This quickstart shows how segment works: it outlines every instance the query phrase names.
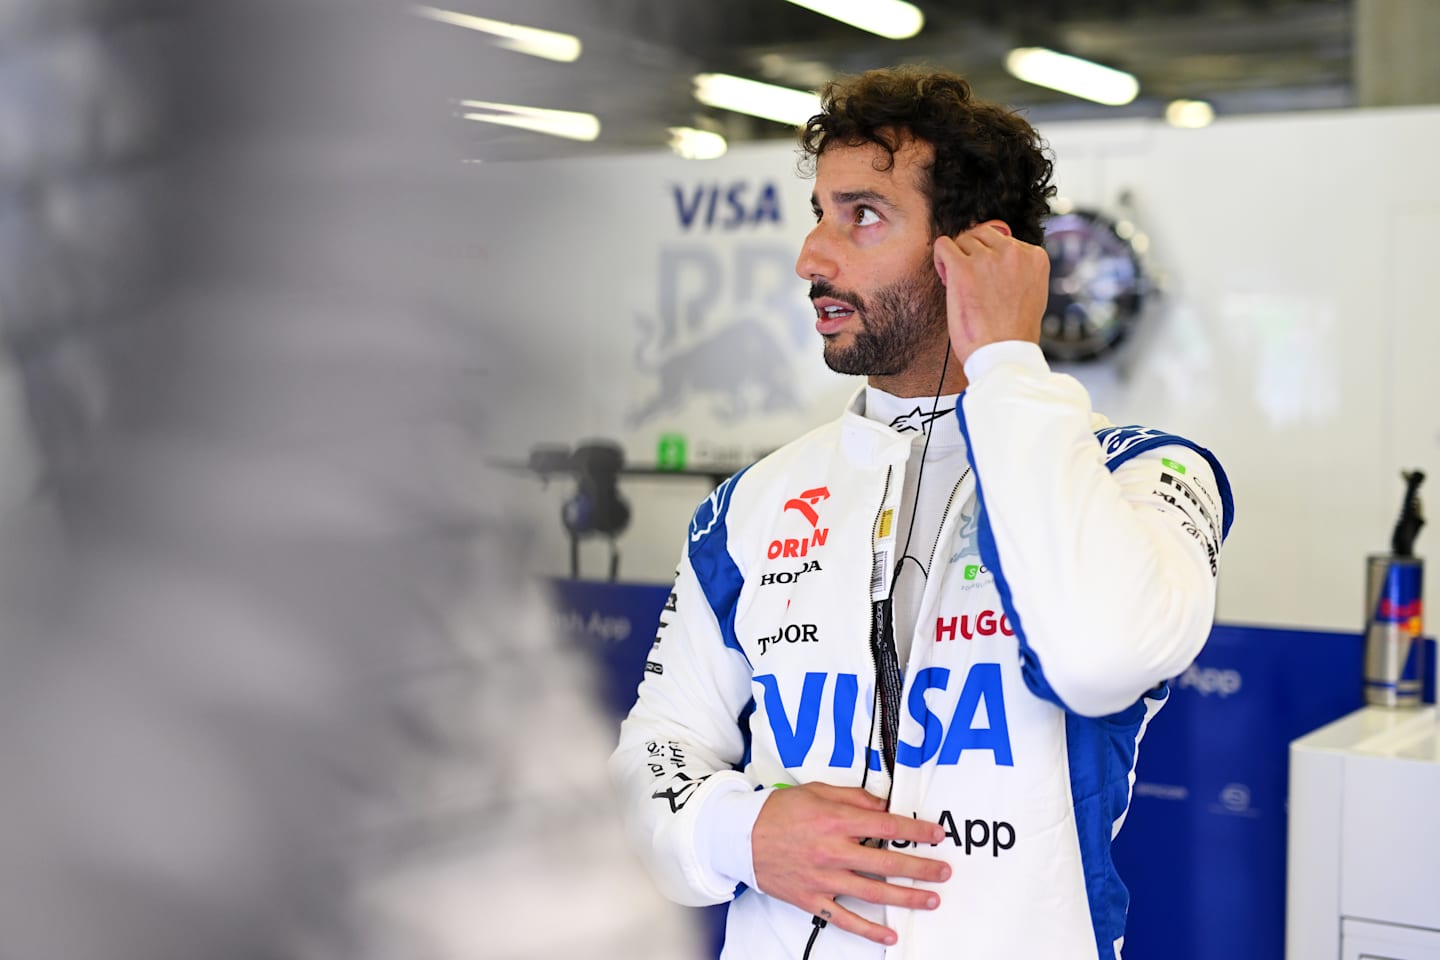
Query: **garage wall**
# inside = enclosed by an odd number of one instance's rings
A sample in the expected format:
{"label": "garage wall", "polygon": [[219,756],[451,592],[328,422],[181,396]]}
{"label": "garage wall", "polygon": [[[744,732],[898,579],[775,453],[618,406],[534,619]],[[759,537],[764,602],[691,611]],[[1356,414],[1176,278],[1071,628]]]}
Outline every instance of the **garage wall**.
{"label": "garage wall", "polygon": [[[1422,289],[1429,276],[1430,229],[1440,221],[1440,203],[1418,175],[1440,147],[1440,109],[1416,108],[1223,120],[1203,130],[1181,130],[1146,121],[1052,125],[1043,130],[1055,151],[1062,198],[1131,221],[1149,238],[1148,261],[1159,286],[1134,344],[1113,359],[1067,369],[1090,388],[1096,407],[1119,422],[1144,422],[1191,436],[1215,450],[1227,467],[1236,493],[1237,519],[1221,565],[1220,620],[1345,631],[1360,628],[1363,555],[1386,548],[1400,502],[1402,467],[1440,473],[1440,393],[1433,385],[1440,335]],[[837,413],[859,381],[831,374],[822,364],[802,283],[790,270],[809,223],[809,182],[796,175],[796,150],[784,143],[735,149],[718,161],[686,162],[662,154],[474,167],[476,214],[473,259],[485,278],[486,298],[475,310],[509,333],[486,367],[509,399],[495,450],[500,460],[523,461],[534,445],[607,438],[621,443],[631,464],[653,464],[663,436],[681,435],[690,467],[736,468]],[[632,478],[620,485],[635,514],[619,543],[622,580],[669,579],[690,510],[710,487],[705,478]],[[538,520],[544,538],[536,560],[546,573],[567,573],[570,555],[558,514],[574,485],[563,475],[544,485],[523,471],[501,471],[498,495]],[[581,577],[604,577],[609,557],[602,541],[581,548]],[[1440,565],[1430,565],[1428,594],[1437,595]],[[1424,531],[1420,552],[1440,533]]]}

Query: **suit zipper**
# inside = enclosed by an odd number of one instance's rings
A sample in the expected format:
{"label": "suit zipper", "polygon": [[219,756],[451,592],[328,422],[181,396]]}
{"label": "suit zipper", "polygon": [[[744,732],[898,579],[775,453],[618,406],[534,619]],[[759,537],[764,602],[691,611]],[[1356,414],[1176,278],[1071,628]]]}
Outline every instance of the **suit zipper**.
{"label": "suit zipper", "polygon": [[[883,579],[885,572],[883,566],[878,563],[878,549],[879,529],[885,511],[894,468],[888,466],[880,505],[872,523],[872,569],[870,583],[870,593],[873,603],[877,594],[881,592],[884,585]],[[872,631],[873,629],[873,605],[872,607]]]}
{"label": "suit zipper", "polygon": [[969,475],[971,468],[967,467],[953,488],[940,522],[938,526],[934,544],[932,546],[932,551],[930,563],[926,571],[933,573],[940,540],[943,533],[944,525],[952,508],[961,486]]}
{"label": "suit zipper", "polygon": [[[878,652],[876,611],[879,603],[874,597],[884,588],[885,567],[879,561],[878,543],[880,526],[888,500],[888,492],[893,478],[893,467],[887,467],[881,501],[872,524],[872,570],[870,579],[869,630],[868,634],[872,660],[872,676],[875,684],[878,703],[873,703],[881,729],[881,745],[882,769],[893,782],[893,771],[885,769],[884,756],[884,716],[885,704],[881,679],[881,669]],[[873,747],[873,725],[872,736],[867,742],[865,755],[863,761],[865,770],[869,769],[869,752]]]}

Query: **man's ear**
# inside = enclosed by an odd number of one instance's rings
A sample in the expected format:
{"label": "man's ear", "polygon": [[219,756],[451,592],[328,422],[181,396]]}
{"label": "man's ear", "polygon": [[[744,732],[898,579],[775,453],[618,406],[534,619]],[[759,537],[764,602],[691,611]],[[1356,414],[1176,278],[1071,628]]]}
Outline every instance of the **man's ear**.
{"label": "man's ear", "polygon": [[978,224],[975,226],[989,226],[994,228],[1007,237],[1013,237],[1013,232],[1007,223],[998,219],[989,219]]}

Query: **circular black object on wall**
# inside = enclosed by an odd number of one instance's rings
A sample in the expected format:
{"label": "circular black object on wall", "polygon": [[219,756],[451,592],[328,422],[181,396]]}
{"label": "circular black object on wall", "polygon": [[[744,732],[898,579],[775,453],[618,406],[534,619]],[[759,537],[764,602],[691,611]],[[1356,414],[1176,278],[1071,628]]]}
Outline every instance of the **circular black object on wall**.
{"label": "circular black object on wall", "polygon": [[1097,360],[1112,352],[1126,339],[1139,319],[1149,282],[1131,239],[1135,234],[1128,224],[1124,236],[1114,221],[1094,211],[1079,209],[1053,216],[1047,221],[1044,245],[1050,260],[1050,290],[1039,341],[1046,358],[1053,362],[1075,362]]}

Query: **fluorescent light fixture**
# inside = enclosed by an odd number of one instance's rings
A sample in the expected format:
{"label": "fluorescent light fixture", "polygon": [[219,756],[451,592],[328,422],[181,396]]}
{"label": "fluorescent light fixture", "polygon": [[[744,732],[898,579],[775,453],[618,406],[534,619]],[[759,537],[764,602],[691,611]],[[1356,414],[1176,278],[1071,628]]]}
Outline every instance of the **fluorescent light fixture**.
{"label": "fluorescent light fixture", "polygon": [[688,127],[670,127],[669,147],[680,158],[701,160],[718,158],[726,153],[728,146],[726,139],[720,134]]}
{"label": "fluorescent light fixture", "polygon": [[903,0],[788,0],[793,4],[869,32],[891,39],[903,39],[915,36],[924,26],[924,15],[916,6]]}
{"label": "fluorescent light fixture", "polygon": [[1182,128],[1202,128],[1213,122],[1215,114],[1212,106],[1206,101],[1178,99],[1168,104],[1165,113],[1165,119],[1171,125]]}
{"label": "fluorescent light fixture", "polygon": [[709,106],[746,114],[798,127],[822,110],[818,94],[778,86],[724,74],[701,74],[694,77],[694,94],[697,100]]}
{"label": "fluorescent light fixture", "polygon": [[519,53],[560,62],[573,62],[580,57],[582,48],[581,41],[572,35],[513,24],[427,6],[418,6],[413,9],[418,15],[437,21],[489,34],[496,38],[496,45]]}
{"label": "fluorescent light fixture", "polygon": [[1020,80],[1107,105],[1119,106],[1130,103],[1138,95],[1139,83],[1133,75],[1089,61],[1042,48],[1015,48],[1006,57],[1005,64],[1007,71]]}
{"label": "fluorescent light fixture", "polygon": [[553,136],[582,141],[593,141],[598,137],[601,128],[600,121],[593,114],[496,103],[474,100],[462,100],[459,105],[474,110],[488,111],[462,113],[464,119],[520,128]]}

